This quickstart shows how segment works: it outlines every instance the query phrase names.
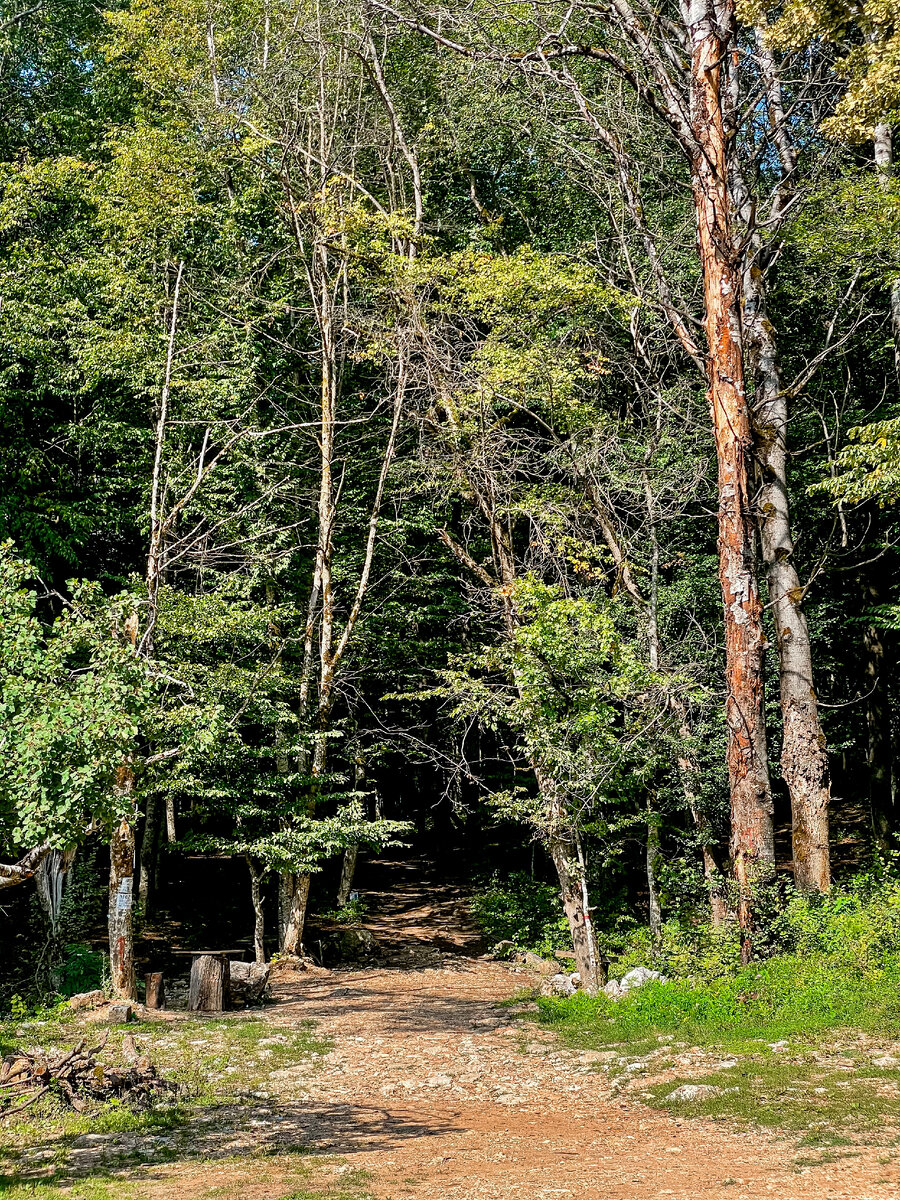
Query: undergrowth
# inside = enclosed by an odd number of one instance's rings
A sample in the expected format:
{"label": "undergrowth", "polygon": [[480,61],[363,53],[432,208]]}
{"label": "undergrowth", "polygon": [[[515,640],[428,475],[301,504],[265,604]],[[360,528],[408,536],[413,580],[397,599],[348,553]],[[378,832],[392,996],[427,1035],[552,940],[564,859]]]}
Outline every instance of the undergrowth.
{"label": "undergrowth", "polygon": [[[669,977],[634,989],[617,1001],[606,997],[538,998],[538,1018],[571,1045],[595,1050],[616,1048],[612,1085],[669,1108],[674,1114],[748,1120],[760,1125],[798,1130],[827,1141],[845,1130],[900,1127],[900,1066],[895,1045],[887,1056],[877,1043],[900,1037],[900,881],[870,874],[823,897],[789,896],[780,915],[759,925],[759,961],[740,967],[736,930],[669,924],[652,957],[645,942],[632,938],[612,964],[611,974],[618,978],[638,962],[651,963]],[[707,1090],[679,1098],[680,1083],[701,1084]]]}
{"label": "undergrowth", "polygon": [[721,1043],[800,1036],[807,1038],[832,1028],[851,1027],[875,1033],[900,1034],[900,961],[895,957],[872,970],[848,972],[842,959],[835,957],[806,957],[795,954],[779,956],[729,975],[711,979],[683,978],[664,983],[650,982],[615,1002],[602,995],[592,999],[581,992],[569,999],[541,998],[538,1002],[542,1020],[555,1026],[567,1039],[588,1046],[637,1041],[663,1034],[672,1034],[695,1043]]}
{"label": "undergrowth", "polygon": [[471,896],[470,909],[488,944],[496,950],[505,942],[509,951],[515,949],[549,955],[555,950],[570,947],[567,919],[560,912],[559,889],[535,879],[526,872],[517,872],[505,877],[495,874],[483,883]]}

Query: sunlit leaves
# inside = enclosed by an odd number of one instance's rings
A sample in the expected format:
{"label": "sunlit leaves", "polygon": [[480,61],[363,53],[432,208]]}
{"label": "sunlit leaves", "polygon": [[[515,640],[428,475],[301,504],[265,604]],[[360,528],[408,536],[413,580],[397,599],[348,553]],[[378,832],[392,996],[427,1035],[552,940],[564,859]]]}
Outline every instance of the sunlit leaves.
{"label": "sunlit leaves", "polygon": [[136,657],[123,627],[133,603],[127,598],[109,602],[91,585],[73,585],[73,598],[48,628],[38,620],[35,592],[27,586],[31,570],[5,545],[0,552],[0,836],[7,848],[18,850],[47,841],[59,847],[76,845],[95,821],[103,828],[132,810],[133,800],[114,788],[117,769],[136,751],[139,722],[149,700],[149,681],[143,664]]}

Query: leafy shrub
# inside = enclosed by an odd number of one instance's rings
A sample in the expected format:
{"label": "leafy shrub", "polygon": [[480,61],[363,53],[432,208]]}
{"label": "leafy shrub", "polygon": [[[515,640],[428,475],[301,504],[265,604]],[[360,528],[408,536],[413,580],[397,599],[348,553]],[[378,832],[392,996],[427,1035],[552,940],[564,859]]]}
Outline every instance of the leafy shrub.
{"label": "leafy shrub", "polygon": [[740,939],[736,927],[731,924],[716,928],[707,923],[688,925],[673,919],[663,924],[658,942],[654,945],[648,929],[642,928],[633,931],[619,952],[611,955],[610,977],[619,978],[634,966],[651,965],[669,977],[696,977],[711,979],[733,975],[740,968]]}
{"label": "leafy shrub", "polygon": [[67,997],[83,992],[102,988],[107,981],[108,969],[106,956],[85,945],[66,945],[63,959],[52,971],[53,982],[60,995]]}
{"label": "leafy shrub", "polygon": [[669,1033],[700,1042],[728,1037],[771,1039],[836,1027],[850,1027],[900,1033],[900,878],[869,872],[820,897],[787,892],[780,912],[774,906],[760,929],[760,961],[742,968],[739,962],[739,938],[733,925],[714,930],[707,924],[688,926],[667,922],[655,950],[646,932],[636,932],[613,962],[611,974],[617,978],[632,966],[651,961],[672,979],[667,983],[649,983],[615,1003],[604,996],[592,999],[580,994],[569,1000],[540,1000],[543,1019],[554,1022],[578,1043],[629,1040]]}
{"label": "leafy shrub", "polygon": [[494,946],[504,941],[513,943],[515,948],[549,956],[553,950],[567,947],[570,943],[567,920],[562,912],[558,888],[534,879],[527,872],[516,872],[505,878],[495,874],[488,884],[474,894],[471,901],[471,911],[487,941]]}
{"label": "leafy shrub", "polygon": [[366,901],[362,896],[350,900],[340,908],[328,911],[322,914],[325,918],[350,926],[359,926],[368,915],[369,909]]}

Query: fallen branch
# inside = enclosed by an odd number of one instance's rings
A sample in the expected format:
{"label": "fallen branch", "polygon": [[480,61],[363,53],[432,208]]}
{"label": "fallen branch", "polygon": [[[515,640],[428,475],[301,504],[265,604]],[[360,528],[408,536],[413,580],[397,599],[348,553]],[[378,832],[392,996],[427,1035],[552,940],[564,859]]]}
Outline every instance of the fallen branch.
{"label": "fallen branch", "polygon": [[[130,1065],[121,1067],[104,1064],[95,1057],[105,1048],[107,1034],[96,1047],[86,1050],[84,1038],[71,1049],[51,1059],[40,1052],[17,1051],[5,1057],[0,1065],[0,1120],[4,1120],[28,1107],[51,1091],[77,1111],[83,1111],[91,1100],[100,1101],[119,1098],[138,1108],[146,1108],[163,1095],[177,1096],[178,1085],[159,1076],[147,1055],[140,1054],[132,1037],[127,1037],[122,1049]],[[23,1101],[10,1108],[1,1107],[22,1097]]]}

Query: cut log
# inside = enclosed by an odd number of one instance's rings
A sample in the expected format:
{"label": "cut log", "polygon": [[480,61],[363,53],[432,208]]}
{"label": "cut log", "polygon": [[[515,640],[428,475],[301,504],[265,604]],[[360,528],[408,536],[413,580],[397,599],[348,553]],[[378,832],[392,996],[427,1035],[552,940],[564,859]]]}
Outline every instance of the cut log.
{"label": "cut log", "polygon": [[188,1007],[189,1011],[210,1012],[220,1012],[230,1007],[230,985],[229,962],[227,955],[222,953],[202,953],[195,956],[191,968]]}
{"label": "cut log", "polygon": [[154,972],[146,974],[145,981],[145,1004],[148,1009],[165,1009],[165,984],[163,972]]}

